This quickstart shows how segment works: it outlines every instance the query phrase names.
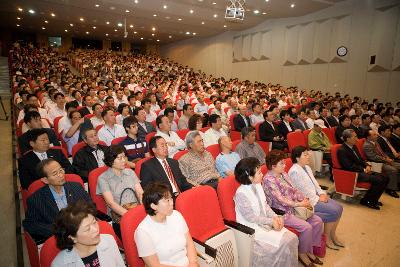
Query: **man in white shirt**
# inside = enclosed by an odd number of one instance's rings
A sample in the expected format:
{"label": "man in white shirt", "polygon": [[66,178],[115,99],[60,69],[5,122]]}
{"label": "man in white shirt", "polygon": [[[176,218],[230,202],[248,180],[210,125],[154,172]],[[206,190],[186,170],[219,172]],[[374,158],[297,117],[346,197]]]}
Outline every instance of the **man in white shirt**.
{"label": "man in white shirt", "polygon": [[116,124],[116,117],[113,109],[109,108],[105,108],[102,113],[102,116],[105,123],[103,127],[98,131],[98,136],[101,141],[105,142],[107,146],[110,146],[113,139],[120,137],[123,137],[127,135],[125,130],[123,126],[118,124]]}
{"label": "man in white shirt", "polygon": [[[37,96],[34,94],[29,94],[27,97],[27,104],[30,104],[36,106],[38,109],[38,111],[43,119],[48,119],[48,115],[47,111],[39,106],[39,102]],[[21,110],[19,113],[17,121],[17,125],[24,118],[25,114],[24,110]]]}
{"label": "man in white shirt", "polygon": [[176,132],[171,131],[171,127],[170,122],[167,116],[165,115],[159,115],[156,120],[156,124],[158,129],[156,135],[156,136],[160,136],[164,138],[166,140],[168,147],[168,155],[171,159],[179,150],[184,150],[186,147],[185,143],[176,133]]}
{"label": "man in white shirt", "polygon": [[306,122],[307,125],[309,129],[312,129],[314,126],[314,122],[316,119],[315,111],[313,110],[308,110],[307,113],[307,117],[308,117],[305,122]]}
{"label": "man in white shirt", "polygon": [[143,109],[146,113],[146,120],[147,122],[151,122],[156,120],[157,116],[155,112],[151,110],[151,102],[149,98],[146,98],[141,101]]}
{"label": "man in white shirt", "polygon": [[204,96],[200,94],[199,93],[198,99],[197,97],[198,102],[195,106],[194,108],[194,112],[200,115],[203,115],[204,113],[208,113],[208,109],[209,109],[208,105],[204,102]]}
{"label": "man in white shirt", "polygon": [[129,104],[127,98],[124,94],[124,90],[121,88],[116,91],[116,94],[114,98],[114,106],[116,107],[120,106],[118,105],[124,103],[126,104]]}
{"label": "man in white shirt", "polygon": [[190,118],[193,114],[193,107],[189,104],[185,104],[183,107],[183,113],[181,117],[179,118],[178,125],[178,129],[188,129],[188,123]]}
{"label": "man in white shirt", "polygon": [[65,106],[66,114],[59,120],[58,127],[58,133],[62,133],[61,132],[65,133],[70,129],[71,125],[72,127],[70,119],[68,117],[69,114],[77,109],[78,105],[79,104],[75,101],[71,101],[65,104]]}
{"label": "man in white shirt", "polygon": [[260,104],[258,103],[253,103],[252,106],[253,115],[252,113],[250,116],[251,125],[254,127],[259,123],[262,123],[264,120],[262,108]]}
{"label": "man in white shirt", "polygon": [[371,114],[371,120],[370,127],[371,129],[376,131],[377,132],[378,132],[378,128],[382,125],[380,124],[381,120],[381,116],[377,114],[373,114],[372,116]]}
{"label": "man in white shirt", "polygon": [[65,98],[63,94],[58,92],[53,97],[54,101],[56,105],[50,107],[49,114],[49,119],[52,124],[54,124],[54,119],[57,117],[62,116],[66,116],[67,114],[67,112],[65,110]]}
{"label": "man in white shirt", "polygon": [[103,111],[103,108],[101,104],[97,103],[95,103],[92,108],[94,116],[90,118],[92,124],[95,129],[98,125],[100,125],[104,124],[104,121],[101,115]]}
{"label": "man in white shirt", "polygon": [[157,102],[157,99],[155,94],[151,94],[149,97],[151,102],[151,109],[154,113],[155,112],[161,109]]}
{"label": "man in white shirt", "polygon": [[207,147],[214,144],[218,144],[218,141],[220,137],[226,136],[226,132],[222,129],[222,122],[220,116],[216,115],[217,114],[213,114],[209,116],[209,121],[211,125],[211,128],[206,131],[204,135],[203,142],[204,140],[204,146]]}

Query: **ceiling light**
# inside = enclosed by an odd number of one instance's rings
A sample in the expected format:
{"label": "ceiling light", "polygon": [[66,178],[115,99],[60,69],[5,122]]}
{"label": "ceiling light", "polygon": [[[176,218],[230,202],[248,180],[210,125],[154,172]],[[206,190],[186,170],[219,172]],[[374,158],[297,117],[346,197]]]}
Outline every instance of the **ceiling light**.
{"label": "ceiling light", "polygon": [[216,2],[212,2],[213,6],[214,5],[218,4]]}
{"label": "ceiling light", "polygon": [[87,34],[89,34],[88,30],[86,33]]}
{"label": "ceiling light", "polygon": [[192,14],[195,12],[191,9],[189,12]]}
{"label": "ceiling light", "polygon": [[132,32],[135,34],[137,34],[137,31]]}
{"label": "ceiling light", "polygon": [[124,25],[121,23],[116,24],[119,26],[117,27],[122,27]]}
{"label": "ceiling light", "polygon": [[191,32],[186,32],[186,35],[189,35],[190,33]]}
{"label": "ceiling light", "polygon": [[20,25],[18,24],[15,25],[18,27],[20,27]]}
{"label": "ceiling light", "polygon": [[255,14],[259,14],[259,10],[254,10],[253,13]]}
{"label": "ceiling light", "polygon": [[157,29],[154,27],[152,27],[152,31],[155,31]]}
{"label": "ceiling light", "polygon": [[24,10],[22,8],[18,8],[18,11],[22,12]]}
{"label": "ceiling light", "polygon": [[43,22],[48,23],[48,21],[46,20]]}
{"label": "ceiling light", "polygon": [[196,32],[191,33],[194,35],[196,35]]}
{"label": "ceiling light", "polygon": [[269,2],[269,0],[265,0],[265,2]]}
{"label": "ceiling light", "polygon": [[219,16],[216,14],[214,14],[213,17],[216,18]]}
{"label": "ceiling light", "polygon": [[115,29],[113,30],[116,32],[119,30]]}
{"label": "ceiling light", "polygon": [[204,25],[205,23],[206,22],[202,21],[201,24]]}
{"label": "ceiling light", "polygon": [[75,26],[71,23],[72,24],[68,24],[72,27]]}
{"label": "ceiling light", "polygon": [[110,34],[107,33],[104,35],[108,36]]}
{"label": "ceiling light", "polygon": [[268,14],[266,12],[262,12],[263,16],[264,15]]}
{"label": "ceiling light", "polygon": [[80,21],[84,21],[84,18],[80,18]]}
{"label": "ceiling light", "polygon": [[145,38],[142,37],[139,39],[143,40]]}
{"label": "ceiling light", "polygon": [[157,17],[157,14],[153,14],[153,17]]}
{"label": "ceiling light", "polygon": [[115,7],[113,6],[110,7],[111,10],[115,10]]}
{"label": "ceiling light", "polygon": [[66,29],[63,31],[68,32],[68,30]]}
{"label": "ceiling light", "polygon": [[106,24],[109,25],[111,23],[108,21],[106,21]]}
{"label": "ceiling light", "polygon": [[132,28],[135,26],[131,25],[128,27]]}
{"label": "ceiling light", "polygon": [[95,4],[95,7],[99,7],[100,5],[99,4]]}
{"label": "ceiling light", "polygon": [[169,38],[171,39],[172,37],[170,34]]}
{"label": "ceiling light", "polygon": [[155,34],[153,33],[150,35],[155,36]]}
{"label": "ceiling light", "polygon": [[138,0],[134,0],[134,3],[137,4],[140,2]]}
{"label": "ceiling light", "polygon": [[223,25],[224,28],[228,27],[226,26],[228,25]]}
{"label": "ceiling light", "polygon": [[198,0],[199,2],[203,2],[203,0]]}
{"label": "ceiling light", "polygon": [[164,5],[163,8],[166,9],[167,9],[167,5]]}
{"label": "ceiling light", "polygon": [[126,14],[127,13],[131,12],[129,10],[125,10]]}
{"label": "ceiling light", "polygon": [[161,40],[158,39],[155,41],[159,42]]}
{"label": "ceiling light", "polygon": [[296,7],[295,6],[295,4],[293,3],[289,6],[292,8]]}
{"label": "ceiling light", "polygon": [[42,30],[45,30],[47,28],[43,27],[42,26]]}
{"label": "ceiling light", "polygon": [[51,13],[51,16],[53,17],[57,16],[53,13]]}
{"label": "ceiling light", "polygon": [[35,14],[35,11],[31,9],[30,9],[27,11],[31,14]]}
{"label": "ceiling light", "polygon": [[91,27],[94,29],[96,29],[96,26]]}
{"label": "ceiling light", "polygon": [[19,17],[17,17],[17,20],[21,20],[21,18]]}
{"label": "ceiling light", "polygon": [[178,18],[178,21],[182,21],[182,18]]}

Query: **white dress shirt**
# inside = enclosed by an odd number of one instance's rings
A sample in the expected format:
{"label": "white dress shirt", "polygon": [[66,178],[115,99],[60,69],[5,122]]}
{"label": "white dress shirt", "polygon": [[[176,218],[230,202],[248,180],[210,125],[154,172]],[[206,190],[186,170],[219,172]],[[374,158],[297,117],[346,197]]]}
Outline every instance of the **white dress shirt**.
{"label": "white dress shirt", "polygon": [[159,130],[157,130],[156,136],[160,136],[164,138],[165,139],[167,143],[172,142],[176,145],[172,146],[168,145],[168,155],[171,159],[179,150],[184,150],[186,147],[185,142],[178,136],[176,132],[170,131],[169,130],[169,134],[166,134],[162,132]]}
{"label": "white dress shirt", "polygon": [[110,146],[113,139],[126,136],[127,134],[125,130],[122,126],[118,124],[114,124],[114,125],[111,129],[109,126],[105,125],[98,131],[98,136],[101,141],[105,142],[107,146]]}
{"label": "white dress shirt", "polygon": [[211,145],[218,144],[219,137],[226,136],[226,134],[224,130],[222,128],[218,131],[212,128],[210,128],[205,132],[203,140],[204,142],[204,146],[207,147]]}

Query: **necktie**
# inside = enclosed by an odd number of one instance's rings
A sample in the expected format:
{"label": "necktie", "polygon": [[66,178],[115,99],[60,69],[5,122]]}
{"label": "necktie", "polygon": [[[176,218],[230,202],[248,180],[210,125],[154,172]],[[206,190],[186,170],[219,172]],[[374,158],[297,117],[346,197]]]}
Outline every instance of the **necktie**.
{"label": "necktie", "polygon": [[41,153],[41,160],[43,160],[47,159],[47,155],[45,151],[44,153]]}
{"label": "necktie", "polygon": [[179,194],[180,192],[180,190],[177,184],[171,169],[170,168],[166,160],[164,158],[163,163],[164,167],[167,172],[168,179],[169,179],[172,184],[173,184]]}

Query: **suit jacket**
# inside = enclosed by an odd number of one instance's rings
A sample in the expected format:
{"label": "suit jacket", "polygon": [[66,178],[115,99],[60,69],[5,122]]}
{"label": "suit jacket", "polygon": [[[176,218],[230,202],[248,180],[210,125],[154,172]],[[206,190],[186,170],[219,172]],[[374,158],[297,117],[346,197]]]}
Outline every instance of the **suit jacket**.
{"label": "suit jacket", "polygon": [[85,115],[91,114],[88,107],[85,106],[81,108],[80,107],[79,112],[83,118]]}
{"label": "suit jacket", "polygon": [[360,127],[361,126],[357,127],[352,124],[351,123],[350,128],[353,129],[356,133],[358,138],[363,138],[365,137],[364,130]]}
{"label": "suit jacket", "polygon": [[400,152],[400,137],[396,136],[393,133],[389,139],[390,142],[397,152]]}
{"label": "suit jacket", "polygon": [[[20,136],[19,138],[18,136],[18,143],[20,150],[21,155],[32,149],[27,139],[28,137],[28,131]],[[50,143],[51,144],[54,146],[61,146],[59,141],[53,130],[49,128],[42,128],[45,129],[48,135]]]}
{"label": "suit jacket", "polygon": [[[33,151],[30,151],[24,155],[18,160],[19,164],[19,177],[22,188],[27,190],[30,184],[36,180],[40,178],[37,172],[37,166],[41,161],[38,157]],[[74,173],[74,169],[69,161],[59,149],[52,149],[50,148],[47,152],[47,157],[55,159],[61,166],[65,169],[66,173]]]}
{"label": "suit jacket", "polygon": [[280,135],[277,128],[277,125],[274,125],[274,129],[267,121],[265,121],[260,125],[259,130],[260,140],[263,141],[272,142],[276,142],[272,139],[275,137]]}
{"label": "suit jacket", "polygon": [[343,143],[342,134],[346,129],[351,129],[351,127],[347,128],[346,128],[341,125],[337,126],[335,133],[335,137],[338,144],[342,144]]}
{"label": "suit jacket", "polygon": [[302,123],[301,124],[301,120],[300,118],[296,118],[292,123],[291,125],[293,125],[294,130],[299,129],[302,131],[307,130],[308,128],[307,124],[304,122],[303,121],[304,125],[304,127]]}
{"label": "suit jacket", "polygon": [[339,162],[344,170],[355,172],[364,172],[364,168],[368,165],[362,160],[362,158],[357,148],[357,146],[353,146],[353,150],[350,148],[345,144],[343,144],[337,151],[337,155]]}
{"label": "suit jacket", "polygon": [[327,119],[329,123],[331,126],[332,127],[336,127],[340,124],[339,123],[336,119],[336,118],[332,116],[328,116],[330,117],[327,117]]}
{"label": "suit jacket", "polygon": [[156,132],[156,130],[153,125],[152,123],[145,121],[144,123],[146,127],[146,129],[143,127],[138,123],[138,134],[137,132],[138,137],[144,140],[147,134],[151,132]]}
{"label": "suit jacket", "polygon": [[335,127],[331,125],[328,119],[328,117],[324,118],[326,117],[319,116],[321,117],[319,119],[323,120],[325,127],[330,128]]}
{"label": "suit jacket", "polygon": [[[363,150],[366,155],[367,159],[368,160],[373,162],[384,163],[385,163],[385,158],[377,152],[375,144],[368,140],[366,140],[363,145]],[[377,145],[379,146],[379,142]]]}
{"label": "suit jacket", "polygon": [[289,130],[284,122],[283,121],[276,126],[276,127],[278,131],[279,135],[283,136],[285,139],[286,141],[287,137],[287,134],[290,132],[294,131],[295,129],[292,123],[293,122],[289,122],[290,128],[291,126],[292,131],[289,131]]}
{"label": "suit jacket", "polygon": [[396,158],[389,146],[384,139],[380,136],[379,136],[377,141],[378,141],[379,144],[381,148],[386,155],[392,159],[396,159]]}
{"label": "suit jacket", "polygon": [[[156,181],[164,183],[169,186],[172,193],[172,187],[169,180],[167,175],[163,167],[157,158],[153,157],[143,163],[141,168],[140,175],[141,184],[144,189],[148,184]],[[181,192],[192,188],[192,184],[188,183],[186,177],[182,173],[179,166],[179,162],[177,160],[170,158],[166,159],[170,167],[175,179],[178,186]]]}
{"label": "suit jacket", "polygon": [[[50,237],[52,234],[52,228],[55,218],[59,212],[59,210],[48,185],[46,185],[31,195],[27,201],[27,209],[25,218],[23,224],[24,229],[31,234],[33,238],[37,240]],[[66,182],[64,185],[65,192],[67,199],[67,203],[73,203],[79,200],[83,200],[88,202],[91,201],[89,195],[79,183],[71,182]]]}
{"label": "suit jacket", "polygon": [[[246,123],[242,116],[239,114],[237,114],[233,119],[234,126],[236,131],[240,131],[244,128],[246,127]],[[247,115],[245,118],[247,122],[248,127],[252,126],[251,125],[251,122],[249,117]]]}
{"label": "suit jacket", "polygon": [[[88,174],[94,169],[99,167],[96,159],[92,152],[93,152],[94,149],[86,145],[77,152],[73,160],[72,164],[78,175],[82,178],[84,182],[88,182]],[[105,153],[107,146],[98,144],[98,149],[103,151]]]}

